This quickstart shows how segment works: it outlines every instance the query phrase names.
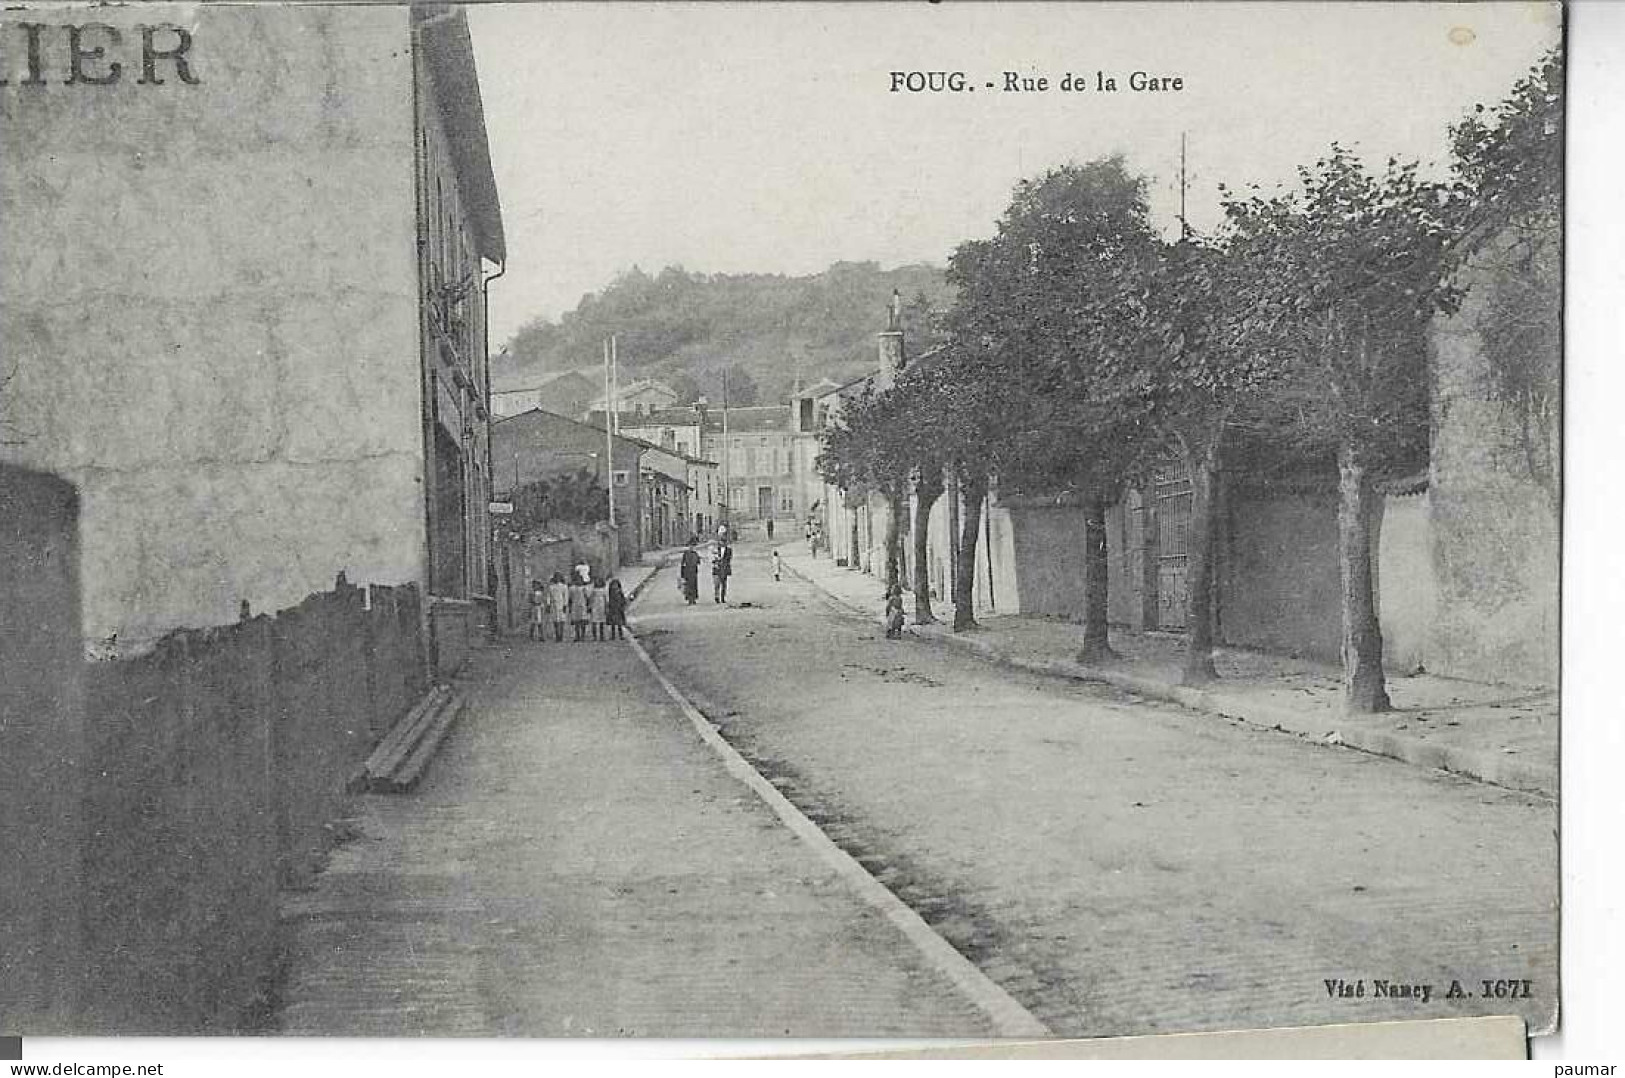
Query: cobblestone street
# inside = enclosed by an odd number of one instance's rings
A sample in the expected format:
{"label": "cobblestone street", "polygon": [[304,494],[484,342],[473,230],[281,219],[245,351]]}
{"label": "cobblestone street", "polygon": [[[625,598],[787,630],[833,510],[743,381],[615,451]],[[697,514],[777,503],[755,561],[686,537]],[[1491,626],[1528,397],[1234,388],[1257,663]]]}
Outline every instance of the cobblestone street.
{"label": "cobblestone street", "polygon": [[[1556,807],[1549,801],[1388,759],[1328,746],[1132,697],[1109,687],[1061,682],[1013,671],[925,640],[885,641],[877,621],[859,619],[802,580],[772,581],[760,542],[739,546],[731,609],[684,607],[664,580],[640,603],[634,629],[669,675],[775,785],[1055,1032],[1073,1036],[1519,1011],[1539,1030],[1553,1021],[1556,994]],[[1482,999],[1482,979],[1530,979],[1531,999]],[[1429,1001],[1378,996],[1377,980],[1432,985]],[[1365,981],[1359,997],[1334,999],[1325,981]],[[1470,996],[1444,999],[1454,978]]]}

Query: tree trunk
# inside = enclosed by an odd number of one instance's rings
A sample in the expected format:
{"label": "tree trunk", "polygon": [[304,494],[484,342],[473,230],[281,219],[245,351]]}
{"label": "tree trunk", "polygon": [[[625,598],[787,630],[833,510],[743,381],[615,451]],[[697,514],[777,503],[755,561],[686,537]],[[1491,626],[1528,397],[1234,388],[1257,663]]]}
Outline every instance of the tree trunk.
{"label": "tree trunk", "polygon": [[1084,538],[1085,569],[1084,578],[1084,627],[1082,648],[1076,660],[1084,664],[1104,661],[1116,657],[1109,644],[1108,628],[1109,568],[1107,545],[1106,512],[1106,498],[1098,492],[1091,495],[1086,503]]}
{"label": "tree trunk", "polygon": [[961,486],[965,506],[960,521],[960,540],[956,555],[956,574],[954,584],[954,611],[953,630],[957,632],[976,627],[974,615],[974,601],[976,558],[982,508],[988,487],[986,477],[973,476],[965,478]]}
{"label": "tree trunk", "polygon": [[1218,436],[1211,436],[1201,445],[1186,443],[1185,455],[1192,481],[1192,502],[1187,543],[1187,648],[1181,682],[1187,685],[1200,685],[1218,679],[1213,660],[1213,622],[1212,599],[1215,555],[1220,517],[1215,511],[1214,498],[1218,480]]}
{"label": "tree trunk", "polygon": [[932,474],[928,468],[915,483],[914,517],[912,539],[914,559],[915,624],[927,624],[936,622],[931,606],[928,558],[929,521],[932,508],[944,490],[940,470]]}
{"label": "tree trunk", "polygon": [[848,564],[848,569],[856,571],[861,569],[861,559],[858,553],[859,549],[860,533],[857,508],[855,506],[850,513],[851,524],[850,529],[850,540]]}
{"label": "tree trunk", "polygon": [[1339,555],[1342,590],[1342,653],[1345,687],[1345,706],[1349,711],[1369,713],[1387,711],[1391,705],[1386,690],[1382,657],[1383,643],[1376,607],[1376,594],[1372,558],[1377,499],[1370,473],[1353,447],[1346,444],[1339,450]]}
{"label": "tree trunk", "polygon": [[903,533],[908,514],[908,494],[906,485],[887,494],[888,517],[885,549],[886,553],[885,578],[888,594],[891,587],[902,584],[905,577]]}

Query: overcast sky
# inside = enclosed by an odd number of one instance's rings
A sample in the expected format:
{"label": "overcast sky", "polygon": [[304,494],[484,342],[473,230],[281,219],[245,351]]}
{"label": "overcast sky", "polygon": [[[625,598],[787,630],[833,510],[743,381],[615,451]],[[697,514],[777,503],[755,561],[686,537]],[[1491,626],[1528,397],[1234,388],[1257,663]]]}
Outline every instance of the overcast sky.
{"label": "overcast sky", "polygon": [[[534,316],[556,317],[627,268],[680,264],[692,271],[813,273],[838,260],[942,263],[958,241],[991,233],[1016,181],[1058,164],[1119,152],[1153,180],[1153,208],[1170,228],[1176,211],[1180,133],[1188,132],[1189,214],[1197,228],[1217,221],[1217,184],[1280,183],[1337,139],[1375,158],[1445,159],[1447,126],[1478,102],[1495,103],[1559,36],[1555,6],[1529,3],[946,4],[496,4],[472,6],[469,13],[507,238],[509,273],[491,292],[493,346]],[[891,93],[891,71],[964,71],[977,89],[969,93]],[[1118,78],[1119,93],[1061,93],[1061,76],[1100,70]],[[1184,78],[1182,93],[1134,93],[1126,84],[1133,71]],[[1046,93],[1000,93],[1005,70],[1052,79]]]}

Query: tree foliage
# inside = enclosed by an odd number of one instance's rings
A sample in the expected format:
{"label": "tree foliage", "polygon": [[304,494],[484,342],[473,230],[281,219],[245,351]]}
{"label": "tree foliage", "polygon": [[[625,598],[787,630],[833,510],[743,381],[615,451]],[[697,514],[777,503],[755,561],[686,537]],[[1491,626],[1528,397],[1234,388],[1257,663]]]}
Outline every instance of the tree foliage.
{"label": "tree foliage", "polygon": [[1516,86],[1508,99],[1492,110],[1482,107],[1452,130],[1461,236],[1455,258],[1461,281],[1476,293],[1479,336],[1488,368],[1490,395],[1500,404],[1514,435],[1512,449],[1526,474],[1545,491],[1554,517],[1560,515],[1561,333],[1563,234],[1563,75],[1560,54],[1554,49]]}
{"label": "tree foliage", "polygon": [[720,404],[719,370],[727,366],[747,373],[758,387],[758,400],[775,401],[786,397],[797,374],[809,383],[826,376],[843,382],[873,365],[875,325],[895,289],[939,312],[950,298],[941,267],[914,264],[885,270],[874,262],[840,262],[813,276],[795,277],[772,274],[705,274],[670,266],[652,275],[635,267],[557,319],[533,319],[510,339],[502,366],[492,372],[499,378],[535,377],[552,372],[599,364],[603,339],[616,334],[623,379],[654,376],[684,390],[686,401],[699,392]]}
{"label": "tree foliage", "polygon": [[509,519],[510,527],[522,534],[545,532],[547,524],[554,522],[589,524],[607,521],[609,516],[608,493],[591,470],[581,470],[523,484],[509,495],[515,509]]}

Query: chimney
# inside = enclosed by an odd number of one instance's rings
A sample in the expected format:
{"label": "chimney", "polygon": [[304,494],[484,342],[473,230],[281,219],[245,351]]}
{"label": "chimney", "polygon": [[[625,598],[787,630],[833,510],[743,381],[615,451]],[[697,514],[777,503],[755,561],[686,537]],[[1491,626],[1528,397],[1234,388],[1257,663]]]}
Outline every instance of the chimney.
{"label": "chimney", "polygon": [[894,289],[888,313],[887,329],[878,335],[878,374],[876,380],[877,388],[884,390],[892,385],[905,364],[904,338],[901,315],[902,303],[899,291]]}

